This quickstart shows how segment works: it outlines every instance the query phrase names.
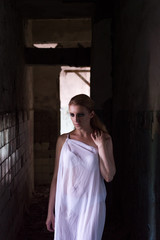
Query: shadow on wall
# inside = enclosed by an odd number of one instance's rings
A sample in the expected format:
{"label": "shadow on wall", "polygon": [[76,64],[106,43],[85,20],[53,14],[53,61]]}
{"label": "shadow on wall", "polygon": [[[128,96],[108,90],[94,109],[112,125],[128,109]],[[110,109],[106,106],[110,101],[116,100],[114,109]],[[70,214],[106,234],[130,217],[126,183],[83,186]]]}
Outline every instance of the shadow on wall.
{"label": "shadow on wall", "polygon": [[159,159],[159,151],[160,135],[156,133],[154,139],[152,137],[153,115],[155,114],[151,111],[121,111],[117,113],[115,121],[115,127],[113,136],[114,146],[114,152],[117,171],[113,183],[113,195],[111,205],[110,203],[108,226],[107,233],[108,239],[117,240],[138,240],[157,239],[158,229],[156,229],[158,225],[157,217],[159,214],[159,205],[154,204],[159,201],[159,181],[158,172],[160,168]]}
{"label": "shadow on wall", "polygon": [[50,149],[54,149],[56,143],[58,131],[57,127],[58,119],[57,115],[57,111],[53,110],[36,110],[34,116],[34,142],[37,143],[41,143],[45,142],[49,143],[49,147]]}

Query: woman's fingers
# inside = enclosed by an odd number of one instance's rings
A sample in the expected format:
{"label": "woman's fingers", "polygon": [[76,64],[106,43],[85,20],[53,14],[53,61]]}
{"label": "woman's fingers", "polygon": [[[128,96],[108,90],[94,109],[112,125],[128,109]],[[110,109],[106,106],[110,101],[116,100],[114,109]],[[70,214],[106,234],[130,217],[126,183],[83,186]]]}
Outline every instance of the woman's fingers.
{"label": "woman's fingers", "polygon": [[101,140],[102,135],[100,131],[94,131],[91,135],[92,138],[95,143],[96,143],[96,142]]}
{"label": "woman's fingers", "polygon": [[98,131],[98,130],[94,132],[94,136],[97,137],[101,136],[101,131]]}
{"label": "woman's fingers", "polygon": [[54,224],[54,219],[50,221],[48,221],[46,222],[46,226],[48,231],[53,232],[54,232],[54,226],[55,222]]}
{"label": "woman's fingers", "polygon": [[53,224],[46,224],[47,228],[48,231],[53,232],[54,230],[53,226],[51,225]]}

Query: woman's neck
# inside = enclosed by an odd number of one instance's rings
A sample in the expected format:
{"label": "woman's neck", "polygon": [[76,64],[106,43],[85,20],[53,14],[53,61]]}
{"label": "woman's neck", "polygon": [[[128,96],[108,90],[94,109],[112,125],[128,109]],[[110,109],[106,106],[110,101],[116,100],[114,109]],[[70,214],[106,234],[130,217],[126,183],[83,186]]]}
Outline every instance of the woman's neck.
{"label": "woman's neck", "polygon": [[80,137],[86,137],[90,136],[93,131],[92,128],[86,130],[82,129],[84,130],[80,129],[81,130],[75,129],[74,131],[75,135],[78,135]]}

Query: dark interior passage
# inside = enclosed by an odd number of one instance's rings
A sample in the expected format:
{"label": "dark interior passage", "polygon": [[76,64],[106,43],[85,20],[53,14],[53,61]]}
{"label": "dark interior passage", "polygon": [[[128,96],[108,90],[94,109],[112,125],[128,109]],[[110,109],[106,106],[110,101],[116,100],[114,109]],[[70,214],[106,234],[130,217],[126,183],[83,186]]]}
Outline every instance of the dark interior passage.
{"label": "dark interior passage", "polygon": [[[54,234],[47,231],[45,224],[47,212],[48,202],[49,190],[50,186],[48,185],[40,185],[35,187],[35,189],[31,199],[29,207],[25,209],[23,217],[23,221],[21,225],[20,230],[17,235],[16,239],[19,240],[23,239],[24,240],[34,240],[38,238],[40,240],[53,240]],[[117,234],[119,237],[119,239],[126,239],[129,235],[127,229],[123,228],[123,230],[118,222],[113,226],[116,227],[116,232],[115,232],[113,227],[109,231],[107,226],[108,224],[108,219],[106,222],[106,226],[104,229],[102,240],[108,239],[117,239]],[[109,218],[110,211],[108,214],[107,214]]]}
{"label": "dark interior passage", "polygon": [[23,223],[17,236],[17,240],[22,240],[20,239],[27,240],[33,240],[37,239],[42,240],[48,239],[49,240],[53,240],[53,233],[48,232],[45,225],[47,211],[48,201],[49,190],[49,186],[45,185],[37,186],[32,197],[29,208],[25,210],[24,214]]}
{"label": "dark interior passage", "polygon": [[[160,135],[160,69],[159,65],[160,59],[159,49],[160,31],[160,4],[158,0],[112,1],[98,1],[56,0],[52,1],[32,0],[1,0],[0,5],[0,141],[0,240],[29,239],[52,239],[52,235],[45,230],[45,216],[47,209],[48,193],[54,167],[55,145],[60,128],[60,114],[59,75],[63,64],[80,67],[87,66],[91,68],[91,97],[96,101],[96,112],[105,123],[113,139],[115,157],[117,172],[114,181],[105,185],[108,191],[107,204],[107,216],[103,240],[160,240],[160,234],[159,228],[160,222],[160,155],[159,151]],[[45,43],[56,44],[56,48],[40,49],[33,45]]]}

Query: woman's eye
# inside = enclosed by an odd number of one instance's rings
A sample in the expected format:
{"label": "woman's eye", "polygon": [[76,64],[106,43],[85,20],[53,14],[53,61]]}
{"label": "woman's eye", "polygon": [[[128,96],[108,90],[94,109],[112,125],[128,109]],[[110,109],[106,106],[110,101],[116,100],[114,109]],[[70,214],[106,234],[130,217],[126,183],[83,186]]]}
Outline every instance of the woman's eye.
{"label": "woman's eye", "polygon": [[[84,115],[84,113],[79,113],[75,116],[79,117],[83,117]],[[71,114],[70,112],[70,116],[73,117],[76,115],[72,113]]]}
{"label": "woman's eye", "polygon": [[83,117],[85,115],[82,113],[77,114],[78,117]]}

